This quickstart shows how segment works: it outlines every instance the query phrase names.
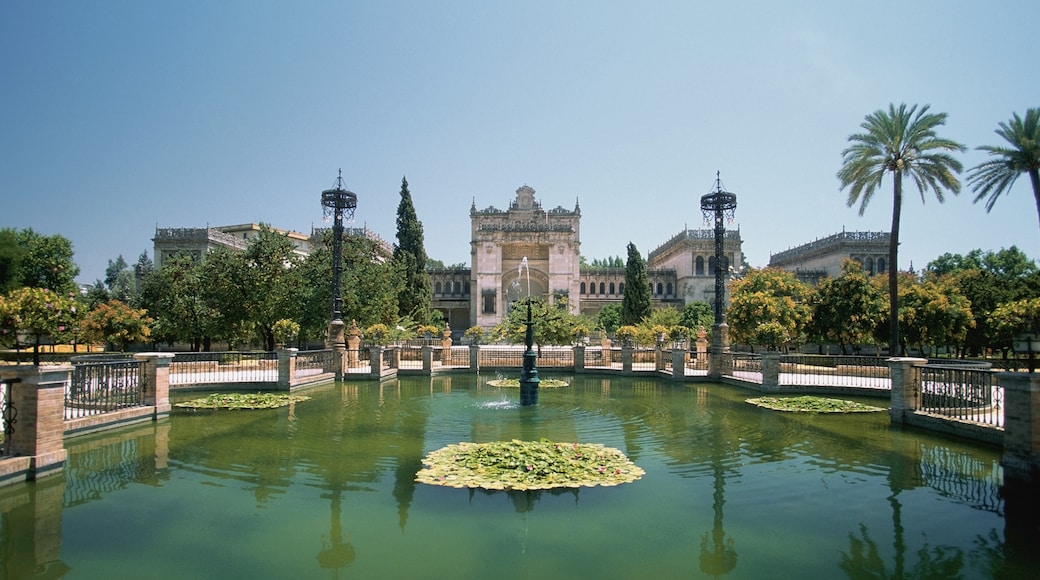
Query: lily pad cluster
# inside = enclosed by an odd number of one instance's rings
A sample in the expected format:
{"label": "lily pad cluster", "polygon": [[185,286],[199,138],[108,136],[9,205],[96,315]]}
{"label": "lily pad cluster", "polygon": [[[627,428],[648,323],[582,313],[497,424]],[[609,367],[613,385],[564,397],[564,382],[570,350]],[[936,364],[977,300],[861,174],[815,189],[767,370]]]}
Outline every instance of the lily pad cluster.
{"label": "lily pad cluster", "polygon": [[[487,384],[496,387],[511,387],[518,388],[520,385],[520,379],[509,378],[511,379],[497,379],[487,381]],[[539,388],[554,388],[565,387],[569,385],[566,381],[555,379],[540,379],[539,384]]]}
{"label": "lily pad cluster", "polygon": [[220,393],[210,395],[206,397],[178,403],[174,406],[185,408],[198,409],[228,409],[233,410],[244,409],[248,410],[278,408],[292,403],[309,400],[307,396],[278,393]]}
{"label": "lily pad cluster", "polygon": [[852,401],[812,396],[800,396],[787,398],[765,397],[749,399],[746,402],[762,407],[778,411],[824,413],[844,413],[875,412],[884,411],[885,409]]}
{"label": "lily pad cluster", "polygon": [[415,482],[459,488],[480,488],[494,490],[536,490],[601,486],[613,486],[638,480],[646,473],[637,466],[621,451],[598,444],[553,442],[545,439],[537,442],[515,440],[481,443],[464,442],[446,446],[427,455],[422,461],[424,468],[417,473]]}

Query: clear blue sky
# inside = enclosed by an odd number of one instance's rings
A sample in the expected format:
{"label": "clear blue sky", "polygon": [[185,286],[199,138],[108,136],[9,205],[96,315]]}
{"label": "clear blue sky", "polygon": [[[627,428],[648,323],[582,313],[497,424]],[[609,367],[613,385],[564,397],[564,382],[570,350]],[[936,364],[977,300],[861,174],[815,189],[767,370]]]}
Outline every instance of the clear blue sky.
{"label": "clear blue sky", "polygon": [[[131,263],[150,246],[155,227],[193,227],[259,222],[304,232],[323,224],[319,192],[333,185],[339,168],[359,199],[355,221],[393,241],[401,177],[407,176],[430,256],[449,263],[469,262],[469,206],[506,208],[519,185],[531,185],[545,208],[582,206],[582,254],[591,259],[623,254],[630,240],[645,254],[685,227],[703,227],[698,198],[712,189],[717,169],[727,190],[738,194],[737,220],[750,264],[764,267],[771,254],[845,229],[888,231],[891,212],[890,181],[861,218],[835,179],[848,135],[857,131],[864,116],[891,103],[925,104],[950,116],[942,134],[973,148],[961,157],[966,169],[986,159],[974,146],[1002,144],[993,132],[997,124],[1040,104],[1035,40],[1040,1],[727,2],[475,1],[456,2],[66,1],[41,0],[0,3],[0,227],[30,228],[71,238],[84,284],[103,276],[107,261],[121,254]],[[930,193],[924,206],[913,189],[904,209],[900,267],[922,267],[941,253],[1016,246],[1040,258],[1040,225],[1026,176],[988,215],[968,189],[940,205]]]}

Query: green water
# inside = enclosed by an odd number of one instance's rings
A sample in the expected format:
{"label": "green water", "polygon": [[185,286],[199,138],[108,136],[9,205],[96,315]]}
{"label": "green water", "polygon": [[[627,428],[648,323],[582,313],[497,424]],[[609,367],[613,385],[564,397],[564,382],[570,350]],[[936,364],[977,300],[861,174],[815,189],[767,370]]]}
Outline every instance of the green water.
{"label": "green water", "polygon": [[[763,410],[743,402],[752,392],[721,385],[681,385],[644,379],[578,377],[565,389],[541,389],[538,406],[520,408],[518,391],[487,386],[488,377],[459,375],[328,385],[305,391],[313,399],[279,410],[191,412],[176,409],[168,421],[70,440],[65,475],[0,490],[0,560],[5,578],[53,577],[84,578],[640,578],[952,578],[1025,577],[1037,561],[1019,553],[1006,534],[998,451],[889,426],[888,414],[796,415]],[[620,487],[521,493],[469,491],[413,483],[424,454],[452,442],[544,438],[559,441],[599,442],[622,450],[647,472],[641,480]]]}

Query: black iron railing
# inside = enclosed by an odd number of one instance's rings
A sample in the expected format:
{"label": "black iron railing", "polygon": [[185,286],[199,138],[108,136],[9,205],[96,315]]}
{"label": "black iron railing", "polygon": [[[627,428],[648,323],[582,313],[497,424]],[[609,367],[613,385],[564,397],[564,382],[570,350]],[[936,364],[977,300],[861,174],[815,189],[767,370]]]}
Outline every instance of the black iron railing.
{"label": "black iron railing", "polygon": [[0,381],[0,423],[2,423],[2,434],[3,438],[0,442],[0,456],[7,456],[11,454],[12,439],[15,431],[15,425],[17,422],[17,409],[14,402],[13,395],[13,384],[20,381],[17,379]]}
{"label": "black iron railing", "polygon": [[1004,426],[1004,389],[998,385],[995,371],[973,367],[960,367],[953,365],[928,365],[914,367],[914,383],[920,395],[920,410],[930,413],[957,419],[1000,427]]}
{"label": "black iron railing", "polygon": [[170,385],[209,384],[243,382],[277,382],[277,352],[230,352],[203,352],[177,353],[170,365]]}
{"label": "black iron railing", "polygon": [[886,357],[789,354],[780,356],[778,385],[855,387],[862,388],[891,388],[888,363]]}
{"label": "black iron railing", "polygon": [[323,350],[307,351],[299,352],[296,357],[295,372],[295,378],[303,378],[316,375],[335,372],[335,361],[336,351],[328,349]]}
{"label": "black iron railing", "polygon": [[143,405],[142,386],[142,363],[136,360],[125,361],[77,364],[73,366],[72,377],[65,396],[65,418],[70,419],[95,415],[121,409]]}

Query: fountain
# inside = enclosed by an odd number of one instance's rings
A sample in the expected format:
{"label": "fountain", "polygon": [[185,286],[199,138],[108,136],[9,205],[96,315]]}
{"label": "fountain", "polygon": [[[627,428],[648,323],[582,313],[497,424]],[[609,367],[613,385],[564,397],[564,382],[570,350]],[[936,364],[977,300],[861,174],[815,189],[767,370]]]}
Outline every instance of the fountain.
{"label": "fountain", "polygon": [[533,349],[533,328],[530,285],[530,271],[527,257],[524,255],[518,268],[518,280],[526,267],[527,283],[527,311],[525,341],[526,349],[523,356],[523,366],[520,381],[520,401],[522,406],[528,406],[538,404],[538,388],[540,380],[538,374],[536,363],[537,355]]}

